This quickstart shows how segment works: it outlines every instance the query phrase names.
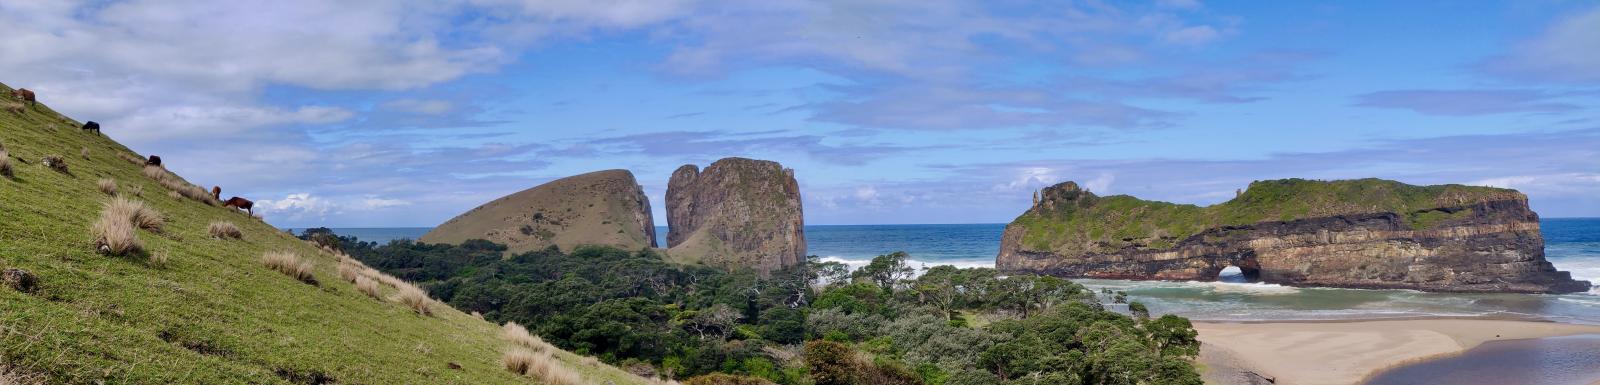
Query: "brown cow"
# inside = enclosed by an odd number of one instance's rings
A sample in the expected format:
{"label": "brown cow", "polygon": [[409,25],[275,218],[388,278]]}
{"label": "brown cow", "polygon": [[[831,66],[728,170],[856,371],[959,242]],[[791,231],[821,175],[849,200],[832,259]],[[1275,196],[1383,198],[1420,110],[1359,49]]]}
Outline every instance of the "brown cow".
{"label": "brown cow", "polygon": [[14,97],[23,101],[30,105],[36,104],[36,96],[35,92],[24,88],[25,89],[18,89],[13,91],[13,95]]}
{"label": "brown cow", "polygon": [[243,198],[234,196],[224,202],[224,207],[239,209],[244,209],[253,216],[253,202]]}
{"label": "brown cow", "polygon": [[161,158],[157,155],[150,155],[146,162],[146,166],[162,166],[162,162]]}
{"label": "brown cow", "polygon": [[219,186],[214,186],[212,190],[211,191],[214,199],[220,201],[220,194],[221,190]]}

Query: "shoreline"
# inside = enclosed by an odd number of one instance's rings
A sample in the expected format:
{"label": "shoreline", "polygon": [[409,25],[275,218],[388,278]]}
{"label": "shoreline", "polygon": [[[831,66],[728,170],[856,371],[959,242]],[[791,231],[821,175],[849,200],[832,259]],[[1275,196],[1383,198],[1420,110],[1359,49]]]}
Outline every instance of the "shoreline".
{"label": "shoreline", "polygon": [[1202,343],[1202,352],[1196,361],[1206,366],[1203,378],[1210,384],[1248,384],[1345,385],[1360,384],[1387,370],[1412,364],[1456,356],[1487,341],[1530,339],[1585,334],[1600,334],[1600,326],[1553,322],[1549,320],[1509,317],[1410,317],[1403,319],[1388,319],[1277,321],[1196,321],[1194,326]]}

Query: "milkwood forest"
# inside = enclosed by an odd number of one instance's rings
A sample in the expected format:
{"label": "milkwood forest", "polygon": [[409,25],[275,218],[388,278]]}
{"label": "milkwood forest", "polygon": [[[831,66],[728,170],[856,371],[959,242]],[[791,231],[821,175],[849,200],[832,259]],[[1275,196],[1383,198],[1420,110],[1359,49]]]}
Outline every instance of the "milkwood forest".
{"label": "milkwood forest", "polygon": [[513,321],[560,348],[595,357],[637,373],[680,379],[687,384],[917,384],[940,385],[997,384],[1202,384],[1193,364],[1200,346],[1189,320],[1173,315],[1152,316],[1137,302],[1126,303],[1126,313],[1109,310],[1104,302],[1123,303],[1124,293],[1096,293],[1067,280],[1047,276],[998,274],[994,269],[939,266],[919,271],[908,265],[906,252],[883,254],[859,269],[811,257],[806,264],[777,271],[764,278],[751,271],[729,272],[708,267],[669,263],[654,251],[588,247],[565,251],[554,248],[506,256],[505,246],[478,239],[454,246],[399,240],[382,245],[339,236],[326,229],[310,229],[301,237],[339,249],[375,268],[422,286],[435,298],[498,323]]}

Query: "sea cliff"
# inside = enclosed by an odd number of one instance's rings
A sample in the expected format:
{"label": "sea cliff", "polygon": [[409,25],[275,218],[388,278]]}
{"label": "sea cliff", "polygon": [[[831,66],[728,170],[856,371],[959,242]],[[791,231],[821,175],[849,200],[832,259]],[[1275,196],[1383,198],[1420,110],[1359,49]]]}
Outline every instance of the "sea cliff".
{"label": "sea cliff", "polygon": [[1069,182],[1045,188],[1035,198],[1035,205],[1006,227],[996,265],[1001,271],[1042,273],[1070,277],[1176,280],[1215,280],[1223,268],[1237,265],[1248,279],[1288,285],[1363,288],[1397,288],[1433,291],[1559,293],[1589,290],[1589,282],[1573,280],[1567,272],[1557,271],[1545,258],[1537,214],[1529,208],[1526,196],[1514,190],[1456,185],[1418,186],[1377,179],[1326,181],[1290,179],[1255,182],[1228,202],[1206,207],[1141,200],[1127,195],[1100,197]]}

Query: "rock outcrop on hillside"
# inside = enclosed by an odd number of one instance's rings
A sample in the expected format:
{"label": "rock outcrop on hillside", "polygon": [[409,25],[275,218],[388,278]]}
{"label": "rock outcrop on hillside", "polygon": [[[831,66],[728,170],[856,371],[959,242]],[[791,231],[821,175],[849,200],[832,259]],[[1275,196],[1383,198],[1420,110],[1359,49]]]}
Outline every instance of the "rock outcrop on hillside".
{"label": "rock outcrop on hillside", "polygon": [[803,229],[803,215],[798,185],[791,169],[785,169],[777,162],[737,158],[724,158],[713,163],[702,170],[694,165],[683,165],[672,174],[666,194],[669,256],[682,262],[698,262],[729,269],[749,268],[764,274],[788,266],[804,263],[806,247]]}
{"label": "rock outcrop on hillside", "polygon": [[418,241],[432,243],[459,243],[471,239],[483,239],[507,245],[511,253],[539,250],[554,245],[566,251],[581,245],[601,245],[633,250],[656,246],[654,226],[649,201],[631,172],[619,169],[594,172],[559,179],[491,201],[445,222],[421,237]]}
{"label": "rock outcrop on hillside", "polygon": [[1206,207],[1140,200],[1129,196],[1099,197],[1069,182],[1046,188],[1035,197],[1035,205],[1006,227],[995,266],[1002,271],[1042,273],[1070,277],[1177,280],[1215,280],[1223,268],[1237,265],[1247,278],[1284,285],[1365,288],[1395,288],[1456,292],[1566,293],[1590,290],[1589,282],[1575,280],[1546,261],[1537,215],[1529,208],[1526,196],[1514,190],[1456,185],[1418,186],[1383,180],[1316,181],[1292,179],[1256,182],[1231,201]]}

